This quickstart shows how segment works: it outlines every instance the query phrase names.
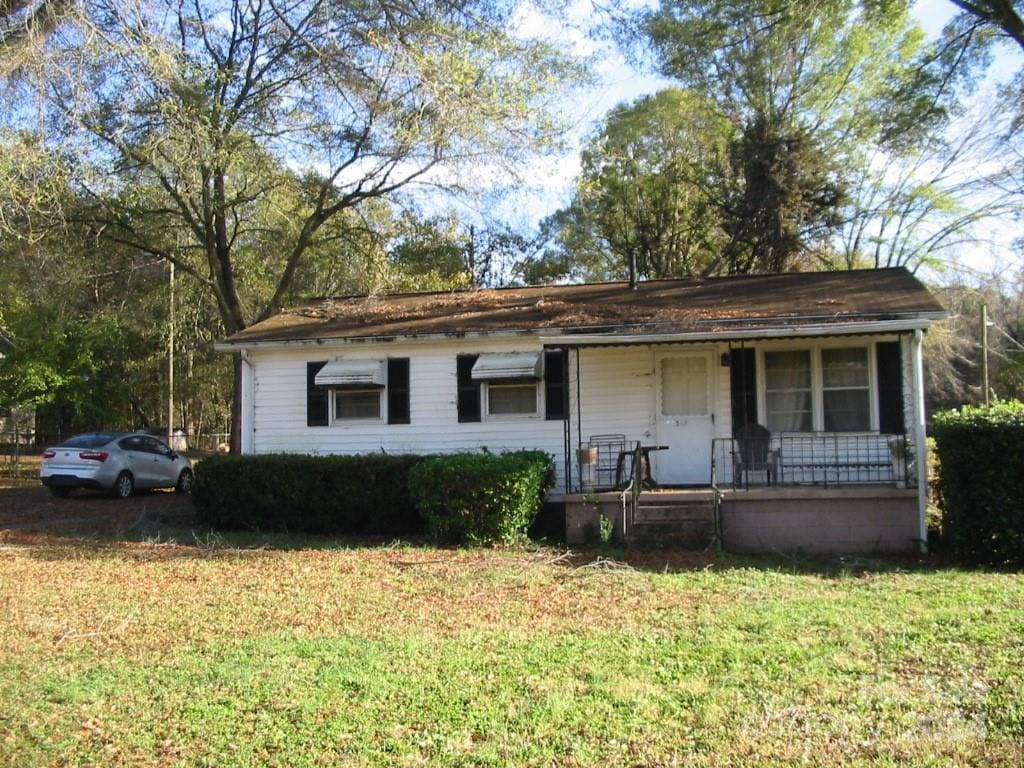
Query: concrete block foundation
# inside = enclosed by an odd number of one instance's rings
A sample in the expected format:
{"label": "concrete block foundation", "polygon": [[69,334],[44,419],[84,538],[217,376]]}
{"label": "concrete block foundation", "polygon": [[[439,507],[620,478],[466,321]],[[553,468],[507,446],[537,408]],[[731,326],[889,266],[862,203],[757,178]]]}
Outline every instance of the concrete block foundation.
{"label": "concrete block foundation", "polygon": [[[719,512],[723,549],[741,553],[800,552],[811,554],[871,554],[912,552],[917,549],[920,537],[916,489],[880,485],[876,486],[762,488],[745,490],[725,490]],[[622,543],[622,503],[619,493],[572,494],[565,497],[566,542],[572,546],[597,542],[601,515],[613,522],[615,541]]]}
{"label": "concrete block foundation", "polygon": [[726,491],[720,511],[723,546],[728,551],[750,553],[778,551],[814,554],[853,554],[910,552],[917,548],[919,539],[917,490],[879,486],[836,488],[770,488],[742,491]]}

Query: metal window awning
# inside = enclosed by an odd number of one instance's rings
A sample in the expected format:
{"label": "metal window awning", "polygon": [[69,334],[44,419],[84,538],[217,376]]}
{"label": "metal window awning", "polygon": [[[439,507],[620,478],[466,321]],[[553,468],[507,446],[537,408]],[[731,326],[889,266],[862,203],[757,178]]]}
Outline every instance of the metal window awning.
{"label": "metal window awning", "polygon": [[315,385],[339,389],[363,389],[384,388],[386,380],[385,375],[385,366],[383,360],[354,359],[339,359],[327,363],[315,376]]}
{"label": "metal window awning", "polygon": [[524,352],[522,353],[495,353],[481,354],[473,366],[471,376],[472,380],[481,381],[539,379],[543,377],[543,354],[539,352]]}

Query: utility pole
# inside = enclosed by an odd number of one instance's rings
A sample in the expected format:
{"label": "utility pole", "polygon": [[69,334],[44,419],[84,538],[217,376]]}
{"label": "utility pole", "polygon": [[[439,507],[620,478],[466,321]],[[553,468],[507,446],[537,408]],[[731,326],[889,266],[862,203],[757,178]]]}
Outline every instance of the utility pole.
{"label": "utility pole", "polygon": [[168,421],[167,432],[168,446],[173,448],[174,424],[174,353],[175,319],[174,285],[175,279],[175,267],[173,262],[169,262],[169,331],[168,354]]}
{"label": "utility pole", "polygon": [[987,306],[982,304],[982,348],[983,358],[982,363],[983,385],[983,400],[985,407],[989,407],[990,403],[989,375],[988,354],[988,330],[989,324],[987,312]]}

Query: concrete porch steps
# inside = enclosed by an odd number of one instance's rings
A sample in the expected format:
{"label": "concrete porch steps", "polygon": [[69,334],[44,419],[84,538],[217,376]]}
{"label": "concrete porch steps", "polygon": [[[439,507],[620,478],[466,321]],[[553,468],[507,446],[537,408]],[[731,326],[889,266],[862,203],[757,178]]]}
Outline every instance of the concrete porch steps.
{"label": "concrete porch steps", "polygon": [[628,546],[649,547],[671,547],[703,550],[715,543],[714,497],[712,492],[704,490],[654,491],[641,493],[632,525],[627,533],[626,542]]}

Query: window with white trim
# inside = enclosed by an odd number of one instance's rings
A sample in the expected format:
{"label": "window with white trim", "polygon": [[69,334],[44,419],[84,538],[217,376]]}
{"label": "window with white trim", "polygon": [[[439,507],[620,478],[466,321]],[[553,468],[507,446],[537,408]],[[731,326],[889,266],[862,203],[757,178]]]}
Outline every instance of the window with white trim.
{"label": "window with white trim", "polygon": [[371,420],[381,420],[381,411],[382,389],[374,389],[370,390],[335,390],[335,408],[334,417],[336,421]]}
{"label": "window with white trim", "polygon": [[870,383],[867,347],[847,347],[821,350],[823,421],[825,431],[865,431],[870,429],[871,416],[870,409]]}
{"label": "window with white trim", "polygon": [[874,363],[871,347],[850,345],[804,349],[764,350],[763,355],[763,376],[761,380],[764,410],[764,423],[771,432],[857,432],[878,429],[872,387]]}
{"label": "window with white trim", "polygon": [[809,350],[782,350],[764,352],[765,402],[766,427],[772,432],[813,431],[813,408],[811,354]]}
{"label": "window with white trim", "polygon": [[509,416],[536,416],[538,412],[538,386],[535,381],[509,383],[487,382],[486,389],[487,415],[496,417]]}

